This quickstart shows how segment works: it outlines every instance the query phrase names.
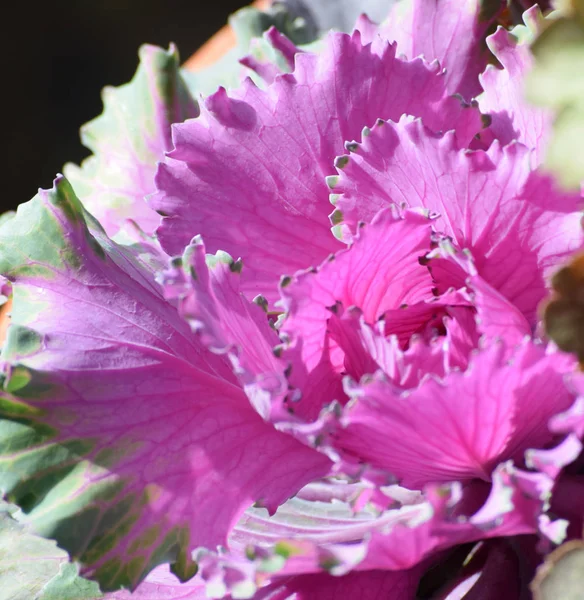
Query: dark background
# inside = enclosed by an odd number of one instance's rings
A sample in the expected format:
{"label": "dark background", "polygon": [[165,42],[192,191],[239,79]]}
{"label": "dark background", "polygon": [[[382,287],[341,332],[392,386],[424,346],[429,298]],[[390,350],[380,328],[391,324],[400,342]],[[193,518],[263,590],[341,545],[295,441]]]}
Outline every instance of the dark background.
{"label": "dark background", "polygon": [[5,99],[1,114],[4,131],[2,148],[3,192],[0,196],[0,211],[11,209],[32,197],[40,187],[50,187],[54,176],[68,160],[78,163],[89,153],[79,142],[79,127],[102,111],[100,92],[105,85],[119,85],[130,80],[138,65],[138,48],[143,43],[151,43],[167,48],[170,41],[177,44],[183,62],[225,23],[229,14],[247,4],[246,0],[87,0],[76,0],[30,3],[17,0],[3,19],[2,86],[0,92]]}

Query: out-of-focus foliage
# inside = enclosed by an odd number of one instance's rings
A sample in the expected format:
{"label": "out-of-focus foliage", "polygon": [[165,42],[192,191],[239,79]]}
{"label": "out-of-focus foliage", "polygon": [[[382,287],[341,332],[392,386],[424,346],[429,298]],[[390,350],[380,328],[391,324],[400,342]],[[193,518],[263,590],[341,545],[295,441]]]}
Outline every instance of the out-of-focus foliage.
{"label": "out-of-focus foliage", "polygon": [[557,12],[553,13],[557,18],[552,19],[533,45],[532,49],[535,59],[535,66],[527,82],[527,96],[533,103],[554,109],[556,113],[554,132],[547,149],[545,165],[554,172],[562,183],[569,187],[578,188],[584,179],[584,154],[582,150],[582,141],[584,137],[584,0],[571,0],[559,3]]}

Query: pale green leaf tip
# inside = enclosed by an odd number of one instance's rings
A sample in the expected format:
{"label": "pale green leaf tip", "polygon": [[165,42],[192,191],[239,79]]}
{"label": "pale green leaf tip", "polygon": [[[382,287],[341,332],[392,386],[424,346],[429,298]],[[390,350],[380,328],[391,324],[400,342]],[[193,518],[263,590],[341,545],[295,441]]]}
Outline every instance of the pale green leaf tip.
{"label": "pale green leaf tip", "polygon": [[175,562],[171,564],[170,569],[172,573],[176,575],[180,582],[184,583],[193,578],[198,573],[198,564],[191,558],[187,549],[189,544],[185,544],[181,549],[180,553]]}
{"label": "pale green leaf tip", "polygon": [[213,269],[222,264],[227,265],[232,273],[240,274],[243,268],[243,262],[241,258],[234,260],[229,253],[220,250],[213,254],[207,254],[205,258],[206,259],[206,263],[209,269]]}
{"label": "pale green leaf tip", "polygon": [[335,238],[336,238],[340,241],[343,241],[343,229],[342,224],[339,224],[332,227],[331,230]]}
{"label": "pale green leaf tip", "polygon": [[260,294],[253,298],[253,303],[254,303],[260,307],[266,313],[268,313],[268,302],[266,298],[262,295]]}
{"label": "pale green leaf tip", "polygon": [[330,175],[332,176],[327,176],[325,179],[327,185],[332,191],[338,184],[339,180],[339,176],[337,175]]}
{"label": "pale green leaf tip", "polygon": [[103,249],[94,247],[98,245],[88,233],[85,221],[86,215],[93,224],[94,220],[87,215],[67,179],[63,175],[58,175],[51,189],[41,190],[33,199],[20,205],[15,216],[0,225],[0,273],[13,281],[21,272],[49,279],[54,276],[53,268],[61,269],[65,263],[76,268],[79,264],[80,258],[79,249],[70,240],[67,233],[74,230],[86,236],[91,247],[96,253],[103,254]]}
{"label": "pale green leaf tip", "polygon": [[344,155],[337,157],[334,161],[334,165],[337,169],[341,169],[341,170],[346,167],[350,160],[350,157],[346,155]]}
{"label": "pale green leaf tip", "polygon": [[63,215],[67,217],[72,223],[77,222],[82,218],[83,208],[70,183],[64,175],[58,174],[54,180],[52,188],[47,190],[39,190],[39,195],[48,199],[52,204],[60,209]]}
{"label": "pale green leaf tip", "polygon": [[338,225],[343,222],[344,218],[342,211],[338,209],[335,209],[331,214],[329,217],[331,224],[334,226]]}
{"label": "pale green leaf tip", "polygon": [[19,357],[29,356],[34,354],[42,349],[43,341],[43,337],[37,332],[32,329],[16,323],[12,323],[8,329],[6,340],[2,349],[2,358],[5,360],[10,360],[15,357]]}

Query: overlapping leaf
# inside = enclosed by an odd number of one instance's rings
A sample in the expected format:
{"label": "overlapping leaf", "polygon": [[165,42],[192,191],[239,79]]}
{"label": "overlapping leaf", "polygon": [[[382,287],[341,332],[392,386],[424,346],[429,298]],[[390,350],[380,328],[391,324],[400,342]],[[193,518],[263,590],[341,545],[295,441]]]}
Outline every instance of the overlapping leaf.
{"label": "overlapping leaf", "polygon": [[[353,152],[341,170],[334,189],[335,211],[331,217],[342,237],[350,239],[359,220],[368,221],[384,206],[393,205],[424,209],[437,216],[434,228],[452,239],[457,248],[470,250],[478,273],[488,283],[516,306],[533,327],[538,305],[546,295],[551,275],[584,241],[580,221],[581,198],[578,193],[562,192],[550,177],[531,169],[529,149],[518,143],[503,147],[495,141],[487,151],[457,150],[454,134],[436,135],[426,129],[420,121],[403,118],[399,123],[379,122],[364,139],[363,143],[352,147]],[[461,285],[465,279],[440,278],[434,270],[440,289]]]}
{"label": "overlapping leaf", "polygon": [[564,375],[574,368],[573,360],[560,353],[550,353],[530,342],[525,342],[514,354],[510,363],[506,364],[506,350],[503,344],[493,344],[487,349],[475,355],[467,372],[452,372],[440,381],[429,377],[417,387],[404,393],[381,376],[351,386],[349,392],[352,400],[343,411],[333,445],[361,461],[392,474],[404,485],[415,489],[429,482],[478,479],[490,480],[493,467],[508,458],[521,462],[526,449],[544,447],[554,439],[548,428],[549,418],[571,406],[573,396],[564,383]]}
{"label": "overlapping leaf", "polygon": [[[0,408],[7,422],[0,462],[0,489],[24,508],[31,530],[53,538],[83,565],[83,573],[99,581],[104,590],[135,586],[155,565],[169,561],[182,579],[193,576],[195,568],[189,554],[195,547],[225,544],[228,533],[246,507],[259,500],[273,510],[306,483],[326,472],[328,461],[263,421],[251,404],[225,356],[212,353],[164,297],[149,268],[143,267],[132,253],[110,241],[92,218],[85,214],[67,181],[58,177],[53,188],[20,207],[17,217],[0,234],[0,270],[14,285],[13,322],[2,354],[4,379]],[[31,426],[23,432],[17,423]]]}
{"label": "overlapping leaf", "polygon": [[275,284],[280,276],[318,263],[340,246],[327,232],[328,193],[324,178],[329,175],[334,158],[344,150],[345,140],[359,139],[363,126],[372,125],[378,117],[397,119],[404,113],[421,116],[428,127],[436,131],[454,128],[464,146],[480,128],[477,111],[462,107],[457,99],[449,97],[437,65],[429,66],[420,59],[409,62],[396,58],[396,47],[385,43],[374,47],[362,44],[359,32],[352,35],[330,34],[320,54],[302,53],[296,55],[294,73],[279,76],[264,92],[249,82],[230,94],[222,90],[206,99],[200,118],[175,127],[173,133],[174,149],[159,170],[156,179],[158,191],[151,200],[152,207],[166,215],[158,232],[163,247],[170,253],[179,253],[197,233],[203,235],[209,251],[225,250],[244,259],[243,291],[252,297],[261,292],[271,302],[276,299]]}
{"label": "overlapping leaf", "polygon": [[534,65],[529,45],[542,25],[543,18],[538,6],[534,6],[525,12],[523,16],[525,24],[516,27],[510,32],[500,26],[495,33],[487,38],[487,44],[501,66],[488,65],[480,77],[480,81],[484,91],[478,98],[479,107],[484,114],[488,115],[490,122],[487,136],[492,135],[504,145],[516,140],[533,150],[532,160],[535,167],[541,164],[550,133],[552,118],[552,111],[532,105],[526,98],[526,77]]}
{"label": "overlapping leaf", "polygon": [[457,93],[467,100],[474,98],[481,90],[479,82],[479,74],[483,72],[490,58],[489,50],[484,43],[487,33],[506,6],[506,2],[498,0],[469,0],[462,8],[456,0],[403,0],[394,4],[385,23],[380,27],[379,34],[391,41],[397,41],[398,52],[410,58],[422,56],[429,61],[437,59],[446,71],[447,88],[450,93]]}

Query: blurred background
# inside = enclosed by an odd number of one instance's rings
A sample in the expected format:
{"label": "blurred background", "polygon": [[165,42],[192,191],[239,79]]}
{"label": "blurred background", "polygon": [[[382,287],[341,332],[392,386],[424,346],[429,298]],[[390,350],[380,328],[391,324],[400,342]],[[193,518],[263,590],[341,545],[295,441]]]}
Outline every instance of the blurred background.
{"label": "blurred background", "polygon": [[4,169],[4,192],[0,198],[0,211],[8,210],[31,198],[40,187],[50,187],[54,176],[68,160],[78,163],[90,153],[79,142],[79,127],[102,112],[101,89],[106,85],[119,85],[130,80],[138,65],[138,48],[143,43],[152,43],[166,48],[171,41],[176,43],[183,62],[227,21],[227,15],[249,3],[244,0],[102,0],[95,2],[84,0],[58,0],[51,2],[30,3],[22,1],[11,4],[11,16],[4,18],[4,41],[8,48],[3,53],[4,93],[9,102],[3,113],[4,140],[2,162]]}

